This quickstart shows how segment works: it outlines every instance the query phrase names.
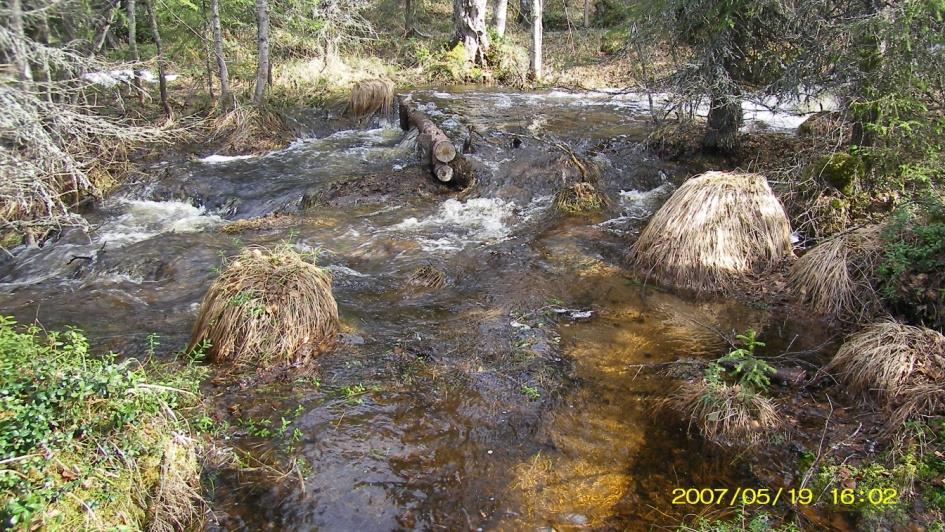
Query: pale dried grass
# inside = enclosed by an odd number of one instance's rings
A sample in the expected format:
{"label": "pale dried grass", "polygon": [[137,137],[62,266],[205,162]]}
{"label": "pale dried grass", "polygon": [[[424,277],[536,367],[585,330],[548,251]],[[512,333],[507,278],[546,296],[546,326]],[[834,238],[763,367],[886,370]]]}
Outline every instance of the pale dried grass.
{"label": "pale dried grass", "polygon": [[393,101],[393,83],[379,79],[360,81],[352,87],[346,111],[360,123],[379,112],[383,118],[390,115]]}
{"label": "pale dried grass", "polygon": [[883,321],[868,326],[847,338],[825,370],[835,372],[843,384],[854,394],[870,397],[893,412],[889,422],[890,427],[897,427],[906,420],[914,417],[945,413],[945,336],[938,332],[927,328],[911,326],[892,321]]}
{"label": "pale dried grass", "polygon": [[632,248],[632,266],[661,285],[704,291],[733,291],[752,274],[767,273],[777,268],[787,259],[793,256],[790,224],[782,206],[771,190],[765,178],[761,175],[721,172],[709,172],[686,181],[654,215]]}
{"label": "pale dried grass", "polygon": [[606,208],[609,203],[607,196],[596,188],[593,184],[586,182],[579,182],[572,185],[561,188],[554,194],[553,204],[556,209],[567,214],[582,214],[596,212]]}
{"label": "pale dried grass", "polygon": [[881,257],[880,253],[882,246],[880,239],[881,226],[875,225],[840,235],[817,246],[809,251],[792,266],[788,281],[790,290],[802,304],[820,314],[826,315],[847,323],[861,323],[874,318],[884,310],[881,300],[874,287],[875,270]]}
{"label": "pale dried grass", "polygon": [[431,265],[424,265],[416,269],[407,280],[408,285],[418,288],[433,289],[440,289],[444,287],[446,282],[446,277],[444,273]]}
{"label": "pale dried grass", "polygon": [[211,286],[202,303],[193,331],[189,351],[209,340],[208,358],[212,361],[237,365],[255,364],[264,366],[273,363],[303,361],[325,351],[333,345],[340,327],[337,305],[332,294],[332,278],[330,272],[317,266],[289,247],[285,246],[270,251],[257,248],[245,250],[231,262]]}
{"label": "pale dried grass", "polygon": [[180,433],[173,433],[165,444],[160,467],[160,475],[149,508],[150,517],[147,529],[151,532],[172,532],[195,529],[194,525],[200,521],[200,510],[205,503],[197,490],[200,480],[200,464],[198,460],[196,441]]}
{"label": "pale dried grass", "polygon": [[751,392],[738,385],[708,383],[703,378],[682,385],[674,394],[665,400],[665,405],[688,418],[690,430],[694,425],[706,440],[722,446],[753,446],[765,441],[776,431],[784,425],[784,420],[778,412],[776,404],[761,394]]}

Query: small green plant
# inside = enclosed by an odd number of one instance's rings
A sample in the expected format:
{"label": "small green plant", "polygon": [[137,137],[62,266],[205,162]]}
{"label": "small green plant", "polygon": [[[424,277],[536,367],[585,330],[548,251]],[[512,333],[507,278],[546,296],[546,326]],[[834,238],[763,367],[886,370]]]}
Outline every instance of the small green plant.
{"label": "small green plant", "polygon": [[769,376],[775,372],[774,368],[764,361],[755,357],[755,350],[759,347],[764,347],[765,343],[758,340],[756,331],[750,328],[743,334],[737,335],[736,339],[740,345],[708,367],[705,374],[706,381],[710,384],[716,385],[723,384],[727,379],[734,380],[747,393],[761,393],[767,391],[770,385]]}
{"label": "small green plant", "polygon": [[[116,355],[92,356],[86,338],[76,329],[43,334],[36,326],[19,329],[11,318],[0,317],[0,462],[0,528],[31,529],[83,529],[88,523],[87,508],[94,508],[96,520],[103,529],[140,529],[145,525],[146,513],[138,494],[151,492],[160,476],[162,457],[174,434],[191,434],[182,414],[193,406],[199,384],[192,373],[139,363],[132,358],[119,362]],[[196,425],[207,426],[207,420],[199,417]]]}
{"label": "small green plant", "polygon": [[539,391],[536,387],[530,386],[527,384],[523,384],[521,388],[522,393],[531,401],[534,401],[540,399],[541,395]]}

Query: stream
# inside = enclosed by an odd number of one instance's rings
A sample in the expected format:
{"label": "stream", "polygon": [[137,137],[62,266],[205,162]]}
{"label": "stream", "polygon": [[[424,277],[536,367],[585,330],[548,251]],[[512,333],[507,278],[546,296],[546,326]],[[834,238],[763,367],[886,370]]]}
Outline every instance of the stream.
{"label": "stream", "polygon": [[[205,386],[227,424],[241,428],[247,419],[286,420],[290,437],[266,438],[242,429],[227,443],[262,458],[280,456],[302,463],[289,478],[264,480],[225,474],[216,479],[213,501],[222,530],[548,529],[613,528],[634,530],[676,525],[694,509],[671,505],[673,487],[762,487],[749,464],[706,445],[658,406],[678,381],[641,370],[639,365],[688,358],[715,359],[729,348],[717,333],[756,328],[772,353],[820,346],[826,334],[816,323],[723,299],[695,298],[641,285],[625,268],[628,247],[650,216],[693,168],[658,160],[639,145],[652,128],[647,98],[630,93],[521,93],[461,89],[414,91],[414,99],[455,140],[472,135],[478,186],[462,194],[433,183],[415,161],[415,148],[395,125],[348,129],[298,140],[283,150],[253,157],[167,158],[86,214],[91,230],[71,229],[41,248],[22,249],[0,260],[0,309],[25,323],[37,320],[49,329],[77,325],[98,349],[169,357],[187,343],[199,303],[225,259],[246,246],[290,245],[319,253],[319,263],[331,270],[344,329],[341,345],[317,360],[317,375],[247,386]],[[566,217],[553,213],[552,195],[569,171],[561,144],[599,166],[611,206],[595,217]],[[746,126],[791,134],[803,117],[769,112],[759,107],[749,111]],[[438,291],[409,287],[405,280],[422,265],[446,272],[446,286]],[[227,222],[281,212],[280,223],[235,235],[220,230]]]}

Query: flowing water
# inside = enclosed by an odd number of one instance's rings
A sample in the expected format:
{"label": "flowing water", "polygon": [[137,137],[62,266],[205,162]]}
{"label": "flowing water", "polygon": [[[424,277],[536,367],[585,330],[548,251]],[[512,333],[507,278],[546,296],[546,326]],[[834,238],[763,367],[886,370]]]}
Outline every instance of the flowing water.
{"label": "flowing water", "polygon": [[[292,245],[303,251],[319,250],[321,263],[331,270],[345,331],[340,347],[318,359],[316,375],[240,386],[207,384],[207,392],[220,407],[218,421],[238,428],[231,444],[266,461],[300,463],[289,477],[226,474],[215,480],[214,500],[222,527],[230,529],[572,529],[588,527],[635,529],[679,523],[693,508],[670,505],[673,487],[759,487],[749,465],[687,436],[687,426],[657,408],[677,381],[640,369],[642,364],[721,356],[727,347],[716,332],[756,328],[772,349],[818,345],[821,335],[811,325],[731,301],[695,299],[643,286],[624,270],[627,248],[646,220],[689,171],[650,157],[638,144],[650,129],[648,101],[640,95],[416,91],[414,99],[457,140],[471,135],[479,186],[463,195],[433,184],[415,164],[414,145],[392,126],[346,130],[297,141],[284,150],[260,156],[163,161],[89,214],[91,230],[71,230],[43,248],[22,250],[0,262],[0,309],[24,322],[36,319],[50,329],[72,324],[86,330],[94,345],[127,353],[155,352],[168,357],[187,342],[199,302],[226,258],[248,245]],[[603,214],[587,218],[563,218],[551,209],[551,194],[574,173],[565,146],[601,168],[601,185],[614,202]],[[409,288],[405,280],[419,267],[429,265],[446,273],[447,285],[438,291]],[[227,221],[284,212],[278,224],[234,236],[219,230]],[[285,417],[286,430],[273,439],[247,428],[266,418],[277,428]],[[768,128],[793,128],[798,118],[772,114]]]}

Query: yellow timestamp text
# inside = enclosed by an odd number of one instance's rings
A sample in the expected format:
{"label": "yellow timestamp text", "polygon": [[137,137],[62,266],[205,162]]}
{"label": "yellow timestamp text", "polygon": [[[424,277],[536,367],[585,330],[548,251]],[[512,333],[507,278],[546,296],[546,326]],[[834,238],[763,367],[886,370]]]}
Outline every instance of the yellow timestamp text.
{"label": "yellow timestamp text", "polygon": [[672,505],[716,505],[739,506],[746,505],[773,506],[781,502],[793,505],[810,505],[820,502],[831,503],[835,505],[853,506],[866,504],[876,506],[898,504],[899,492],[893,488],[874,488],[862,490],[850,489],[834,489],[817,493],[809,488],[674,488],[672,492]]}

